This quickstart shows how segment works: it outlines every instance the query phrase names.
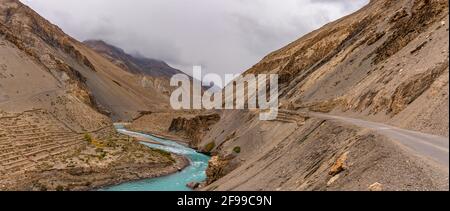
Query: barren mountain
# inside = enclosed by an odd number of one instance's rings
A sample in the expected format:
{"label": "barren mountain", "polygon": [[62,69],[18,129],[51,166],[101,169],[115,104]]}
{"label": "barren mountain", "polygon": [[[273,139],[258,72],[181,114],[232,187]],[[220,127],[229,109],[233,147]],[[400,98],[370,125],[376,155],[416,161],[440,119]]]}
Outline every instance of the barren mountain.
{"label": "barren mountain", "polygon": [[123,69],[135,74],[141,74],[156,77],[161,77],[169,79],[174,75],[179,74],[184,74],[184,73],[171,67],[166,63],[164,61],[148,58],[141,56],[131,55],[125,52],[124,50],[100,40],[88,40],[83,42],[83,43],[102,55],[109,59],[110,61],[119,66]]}
{"label": "barren mountain", "polygon": [[141,56],[132,55],[128,54],[123,50],[117,47],[100,40],[89,40],[82,43],[86,45],[106,58],[110,61],[118,66],[123,69],[137,76],[142,77],[141,81],[142,81],[143,86],[150,87],[164,95],[169,96],[174,89],[174,88],[170,86],[170,81],[171,77],[177,74],[186,74],[182,72],[171,67],[166,63],[162,61]]}
{"label": "barren mountain", "polygon": [[[271,73],[280,75],[280,113],[275,121],[259,121],[259,111],[224,111],[219,122],[209,126],[198,147],[214,155],[207,172],[208,180],[204,190],[442,190],[448,190],[449,68],[449,32],[448,1],[438,0],[373,0],[358,12],[326,25],[306,35],[285,47],[270,54],[249,70],[245,74]],[[180,130],[190,131],[195,125],[185,125]]]}
{"label": "barren mountain", "polygon": [[268,55],[244,74],[280,74],[280,110],[277,119],[270,121],[259,121],[259,110],[226,110],[222,112],[184,111],[170,111],[167,93],[155,80],[166,81],[175,71],[162,62],[128,55],[120,49],[102,42],[88,42],[89,47],[70,37],[17,0],[0,0],[0,190],[85,190],[129,180],[159,176],[174,172],[188,164],[185,158],[140,146],[135,140],[115,133],[111,120],[121,121],[135,120],[129,128],[190,140],[192,146],[213,155],[207,171],[208,180],[201,186],[201,190],[448,190],[449,82],[449,13],[448,0],[373,0],[358,12],[326,25],[306,35],[283,48]]}
{"label": "barren mountain", "polygon": [[124,181],[161,175],[175,171],[186,164],[185,160],[177,156],[145,148],[133,140],[117,134],[114,129],[110,117],[117,120],[129,120],[141,112],[166,108],[168,103],[167,97],[153,88],[142,85],[142,78],[120,68],[94,51],[68,36],[56,26],[51,24],[29,8],[16,0],[0,0],[0,190],[73,189],[78,190],[92,188]]}

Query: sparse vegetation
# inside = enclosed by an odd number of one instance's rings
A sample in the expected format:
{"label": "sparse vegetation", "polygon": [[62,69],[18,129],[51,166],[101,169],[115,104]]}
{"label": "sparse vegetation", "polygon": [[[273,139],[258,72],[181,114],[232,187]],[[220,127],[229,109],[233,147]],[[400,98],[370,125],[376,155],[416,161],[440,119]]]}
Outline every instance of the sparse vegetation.
{"label": "sparse vegetation", "polygon": [[87,143],[95,146],[97,151],[97,149],[99,149],[104,150],[102,149],[108,146],[108,144],[105,144],[101,141],[94,138],[89,134],[85,134],[83,140],[87,142]]}
{"label": "sparse vegetation", "polygon": [[233,152],[237,153],[238,155],[241,151],[241,147],[237,146],[233,148]]}
{"label": "sparse vegetation", "polygon": [[64,187],[60,185],[59,184],[56,188],[56,191],[64,191]]}
{"label": "sparse vegetation", "polygon": [[82,139],[90,144],[92,141],[93,140],[91,135],[87,133],[83,136],[85,137]]}
{"label": "sparse vegetation", "polygon": [[169,159],[171,162],[175,162],[175,158],[174,160],[172,156],[171,153],[168,152],[163,150],[157,149],[151,149],[154,151]]}
{"label": "sparse vegetation", "polygon": [[117,146],[117,145],[114,141],[110,140],[111,141],[107,141],[109,142],[105,145],[108,147],[112,148],[116,148]]}
{"label": "sparse vegetation", "polygon": [[204,150],[205,152],[209,153],[214,149],[216,145],[214,141],[209,143],[205,146]]}
{"label": "sparse vegetation", "polygon": [[170,153],[163,150],[157,149],[151,149],[154,151],[165,156],[170,156],[171,154]]}
{"label": "sparse vegetation", "polygon": [[102,160],[107,156],[107,152],[102,151],[98,157],[101,161]]}

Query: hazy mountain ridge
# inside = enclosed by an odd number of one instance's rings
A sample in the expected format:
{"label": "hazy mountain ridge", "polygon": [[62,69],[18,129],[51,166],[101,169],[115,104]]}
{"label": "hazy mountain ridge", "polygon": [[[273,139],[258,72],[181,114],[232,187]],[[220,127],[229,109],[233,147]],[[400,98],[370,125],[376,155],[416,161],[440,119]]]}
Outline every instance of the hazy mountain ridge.
{"label": "hazy mountain ridge", "polygon": [[107,58],[112,62],[119,66],[123,69],[135,74],[142,74],[155,77],[162,77],[170,79],[173,75],[180,74],[184,74],[184,73],[171,67],[163,61],[155,59],[147,58],[142,56],[132,55],[127,53],[122,49],[107,43],[101,40],[88,40],[83,42],[83,43]]}

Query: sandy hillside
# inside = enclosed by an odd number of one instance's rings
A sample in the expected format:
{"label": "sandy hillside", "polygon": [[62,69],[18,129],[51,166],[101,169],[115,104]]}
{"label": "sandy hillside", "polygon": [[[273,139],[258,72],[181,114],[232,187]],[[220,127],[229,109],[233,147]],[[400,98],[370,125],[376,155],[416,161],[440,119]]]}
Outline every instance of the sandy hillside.
{"label": "sandy hillside", "polygon": [[167,107],[167,98],[155,90],[141,86],[141,78],[120,68],[92,50],[67,35],[56,26],[51,24],[29,8],[16,0],[0,0],[0,190],[84,190],[124,181],[164,175],[177,170],[188,163],[182,158],[143,147],[134,140],[115,133],[111,119],[120,120],[128,120],[144,111],[160,109]]}

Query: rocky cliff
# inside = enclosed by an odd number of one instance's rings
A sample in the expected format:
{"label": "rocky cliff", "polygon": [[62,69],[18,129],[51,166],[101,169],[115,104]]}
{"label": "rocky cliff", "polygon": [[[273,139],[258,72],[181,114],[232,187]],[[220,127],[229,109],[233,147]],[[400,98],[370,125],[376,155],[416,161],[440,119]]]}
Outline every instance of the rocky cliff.
{"label": "rocky cliff", "polygon": [[[183,137],[188,140],[190,140],[190,147],[196,148],[197,146],[203,138],[206,133],[210,130],[210,128],[220,120],[220,115],[216,113],[213,114],[201,115],[191,118],[180,117],[173,120],[169,128],[169,132],[175,133],[179,136]],[[208,154],[212,150],[211,146],[210,149],[200,149]]]}
{"label": "rocky cliff", "polygon": [[[245,74],[271,73],[280,75],[280,115],[275,121],[263,122],[258,120],[258,111],[225,111],[219,122],[213,126],[200,143],[200,148],[213,144],[213,152],[218,155],[208,171],[211,176],[205,190],[367,190],[371,187],[387,190],[425,190],[448,189],[448,172],[437,170],[423,162],[376,132],[365,128],[312,116],[311,111],[351,117],[441,136],[448,136],[449,121],[448,102],[448,81],[449,73],[448,58],[449,31],[448,2],[437,0],[373,0],[358,12],[326,25],[306,35],[283,48],[270,54],[249,70]],[[230,155],[234,155],[231,161],[226,160]],[[234,170],[228,170],[231,164]]]}
{"label": "rocky cliff", "polygon": [[[305,36],[285,47],[269,55],[246,73],[276,73],[281,75],[282,105],[294,104],[296,108],[307,108],[312,110],[352,112],[364,118],[376,119],[395,122],[394,124],[408,128],[414,127],[407,122],[403,122],[395,117],[429,113],[444,112],[448,117],[448,111],[445,107],[447,87],[438,85],[447,80],[448,64],[448,20],[448,3],[444,1],[371,1],[367,6],[354,14],[330,24]],[[427,118],[422,115],[421,121],[414,123],[415,129],[440,135],[448,135],[448,121],[443,118],[436,119],[432,114]],[[426,107],[420,102],[425,98],[431,99]],[[443,97],[435,97],[428,95],[433,90]],[[408,111],[408,107],[417,107]]]}

